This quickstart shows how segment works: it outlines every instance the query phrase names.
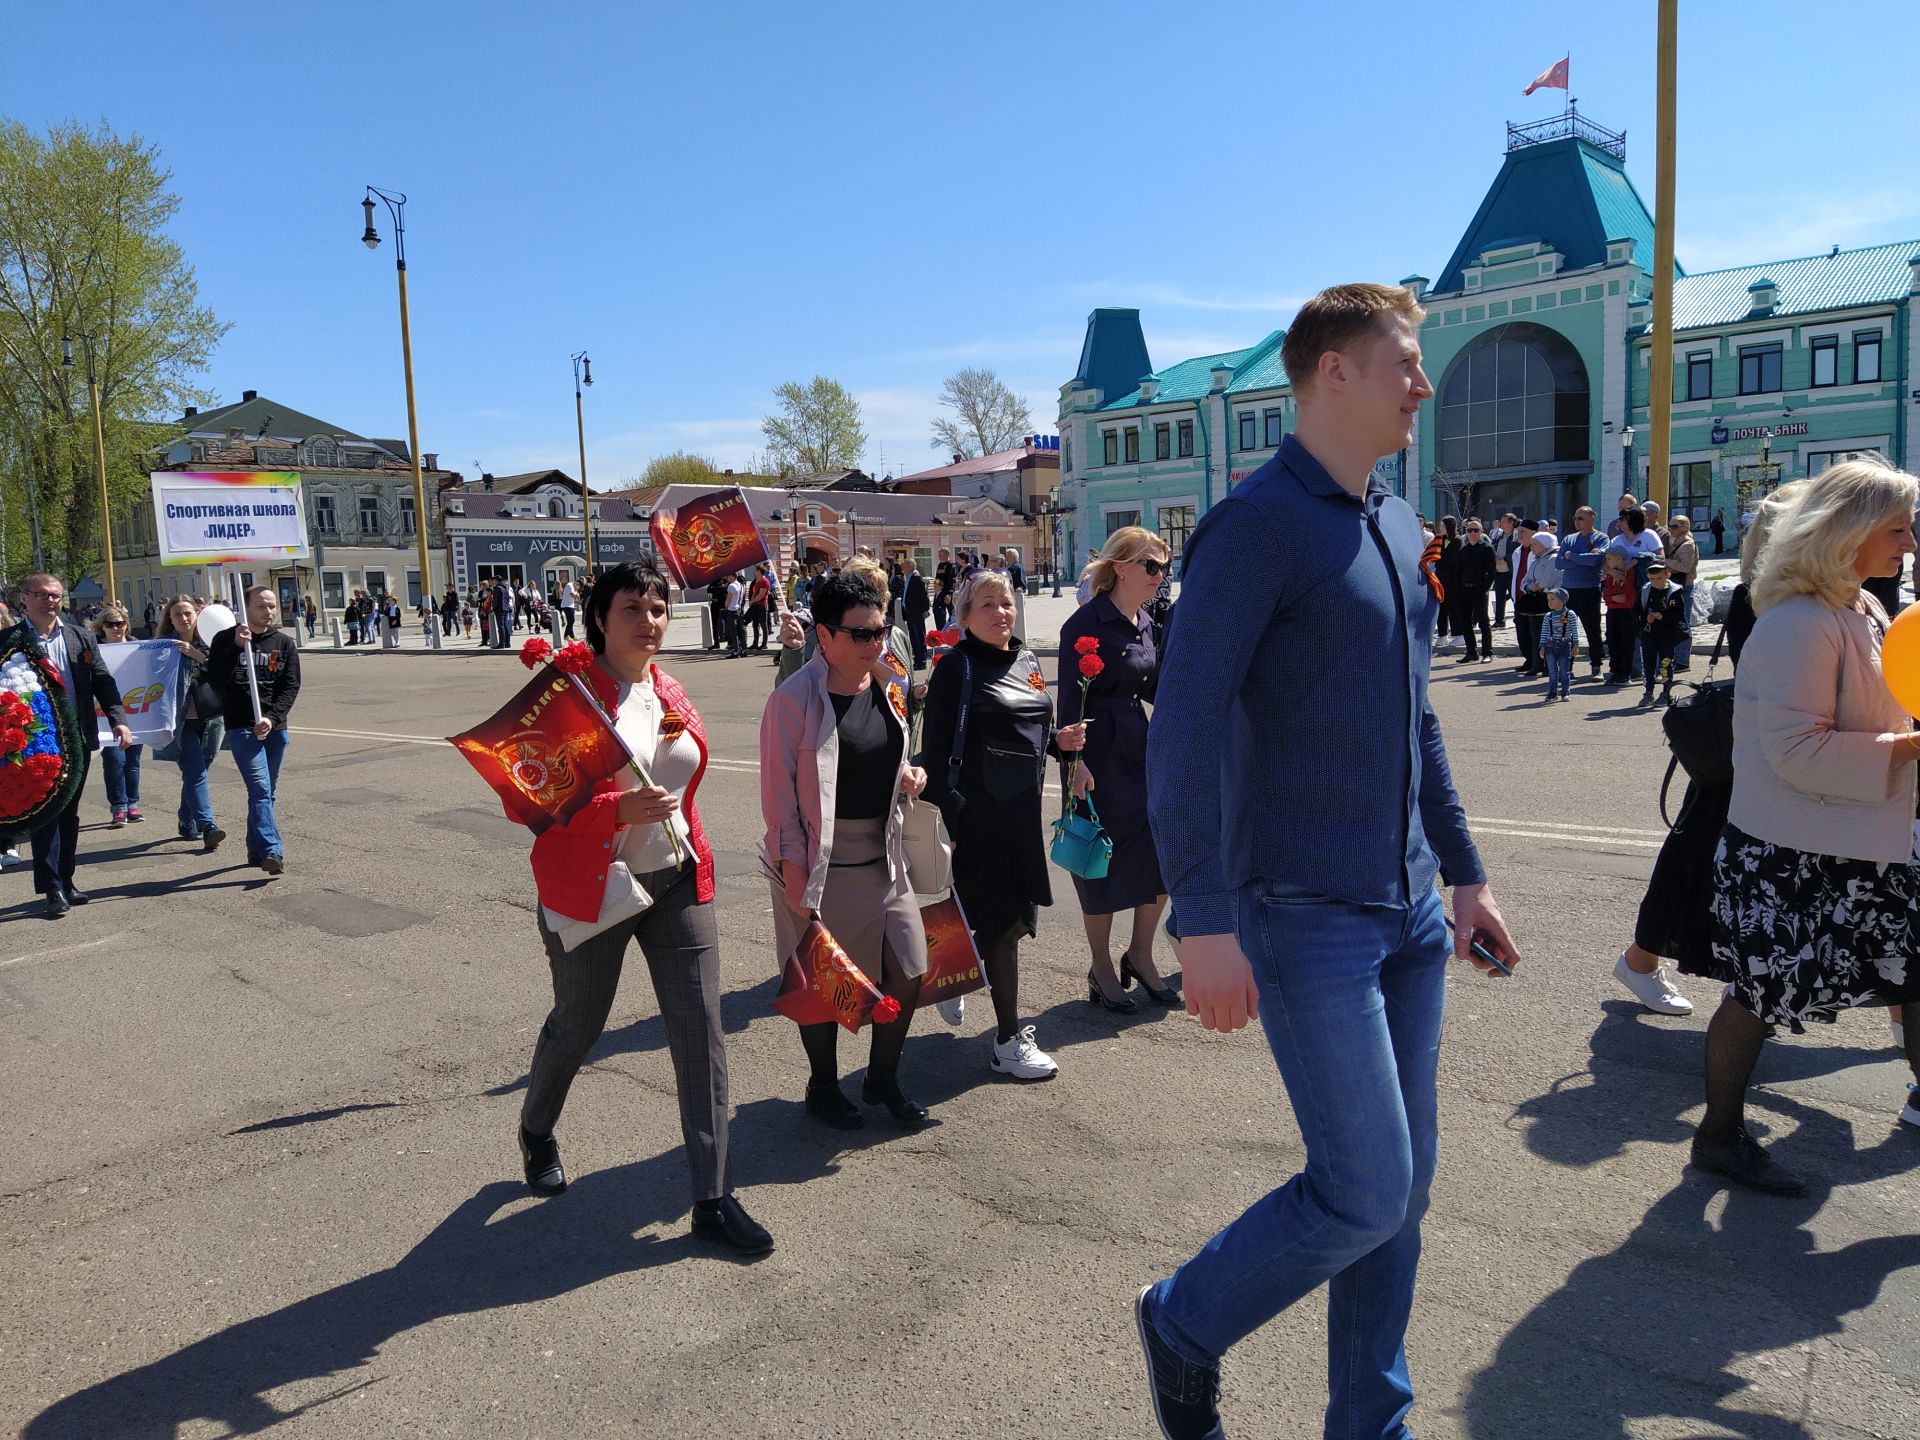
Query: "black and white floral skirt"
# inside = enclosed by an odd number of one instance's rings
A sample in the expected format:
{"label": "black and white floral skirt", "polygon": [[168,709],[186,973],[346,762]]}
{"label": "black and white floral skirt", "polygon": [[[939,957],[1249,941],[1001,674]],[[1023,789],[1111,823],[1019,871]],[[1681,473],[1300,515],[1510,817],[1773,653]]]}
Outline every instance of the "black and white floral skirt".
{"label": "black and white floral skirt", "polygon": [[1912,863],[1888,864],[1810,853],[1757,840],[1730,823],[1724,829],[1715,863],[1715,895],[1711,912],[1713,952],[1736,998],[1759,1019],[1802,1034],[1805,1020],[1832,1022],[1840,1010],[1920,999],[1920,965],[1911,964],[1920,935],[1920,870]]}

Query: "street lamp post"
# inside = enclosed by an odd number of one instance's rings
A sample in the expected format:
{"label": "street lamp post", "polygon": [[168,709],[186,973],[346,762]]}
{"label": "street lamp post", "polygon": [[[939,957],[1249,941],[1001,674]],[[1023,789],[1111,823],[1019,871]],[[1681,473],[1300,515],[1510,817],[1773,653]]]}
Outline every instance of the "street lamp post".
{"label": "street lamp post", "polygon": [[1629,423],[1623,428],[1621,436],[1622,452],[1622,494],[1630,493],[1635,483],[1633,449],[1635,428]]}
{"label": "street lamp post", "polygon": [[591,387],[592,381],[590,356],[583,350],[571,356],[574,380],[580,468],[580,478],[586,570],[589,576],[594,572],[594,558],[592,546],[592,523],[587,480],[587,465],[584,438],[582,387]]}
{"label": "street lamp post", "polygon": [[[117,601],[104,447],[104,441],[95,355],[95,335],[83,331],[79,336],[85,352],[101,516],[106,601],[111,604]],[[64,367],[73,369],[74,361],[70,336],[62,336],[62,362]]]}
{"label": "street lamp post", "polygon": [[369,184],[362,203],[366,220],[361,242],[372,251],[382,242],[374,224],[375,196],[386,205],[394,224],[404,377],[409,439],[409,452],[415,507],[415,524],[422,601],[433,592],[428,541],[429,520],[421,468],[414,380],[411,353],[407,271],[404,242],[404,209],[407,198],[404,194],[391,194]]}

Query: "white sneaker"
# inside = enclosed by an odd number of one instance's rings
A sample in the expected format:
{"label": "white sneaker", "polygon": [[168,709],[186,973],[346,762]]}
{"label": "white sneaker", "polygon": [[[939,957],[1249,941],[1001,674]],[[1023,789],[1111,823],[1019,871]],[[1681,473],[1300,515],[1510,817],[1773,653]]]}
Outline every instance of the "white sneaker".
{"label": "white sneaker", "polygon": [[1677,990],[1665,966],[1657,966],[1654,972],[1644,974],[1630,969],[1624,949],[1614,966],[1614,977],[1650,1011],[1667,1015],[1690,1015],[1694,1008],[1691,1002]]}
{"label": "white sneaker", "polygon": [[964,995],[937,1002],[937,1009],[944,1020],[950,1025],[957,1028],[962,1024],[964,1016]]}
{"label": "white sneaker", "polygon": [[4,870],[20,864],[24,863],[17,847],[9,847],[0,851],[0,870]]}
{"label": "white sneaker", "polygon": [[1910,1084],[1906,1103],[1899,1117],[1901,1123],[1913,1127],[1920,1128],[1920,1085]]}
{"label": "white sneaker", "polygon": [[1007,1042],[994,1041],[990,1061],[990,1070],[1024,1081],[1042,1081],[1052,1079],[1057,1073],[1058,1067],[1054,1061],[1037,1047],[1034,1037],[1034,1027],[1029,1024]]}

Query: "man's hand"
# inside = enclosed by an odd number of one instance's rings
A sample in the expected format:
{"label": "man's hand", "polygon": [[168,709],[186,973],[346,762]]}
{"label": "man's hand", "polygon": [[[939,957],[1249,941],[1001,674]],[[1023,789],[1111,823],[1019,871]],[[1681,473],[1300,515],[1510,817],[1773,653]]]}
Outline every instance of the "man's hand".
{"label": "man's hand", "polygon": [[118,748],[124,751],[134,746],[135,740],[129,727],[125,723],[112,726],[112,732],[118,744]]}
{"label": "man's hand", "polygon": [[247,623],[243,622],[236,627],[236,642],[241,645],[250,644],[255,635]]}
{"label": "man's hand", "polygon": [[1520,956],[1488,885],[1481,884],[1454,886],[1453,895],[1456,958],[1467,961],[1485,973],[1499,974],[1471,953],[1471,944],[1477,930],[1484,944],[1512,970],[1520,964]]}
{"label": "man's hand", "polygon": [[256,739],[264,740],[272,733],[274,726],[273,721],[264,717],[254,724],[252,731]]}
{"label": "man's hand", "polygon": [[1187,937],[1181,941],[1179,948],[1187,1013],[1197,1016],[1205,1028],[1225,1033],[1240,1029],[1257,1014],[1258,993],[1249,964],[1232,934]]}

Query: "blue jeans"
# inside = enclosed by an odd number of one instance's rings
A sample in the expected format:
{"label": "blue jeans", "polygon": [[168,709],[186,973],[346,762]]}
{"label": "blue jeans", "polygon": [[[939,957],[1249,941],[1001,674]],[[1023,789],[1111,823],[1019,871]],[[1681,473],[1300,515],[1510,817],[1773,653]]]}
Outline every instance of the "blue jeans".
{"label": "blue jeans", "polygon": [[178,815],[178,829],[198,836],[217,827],[211,805],[209,774],[211,755],[205,741],[212,736],[203,736],[203,728],[214,722],[181,720],[179,765],[182,783]]}
{"label": "blue jeans", "polygon": [[117,811],[137,806],[139,801],[140,777],[143,746],[135,745],[123,751],[112,741],[102,745],[101,754],[105,785],[111,808]]}
{"label": "blue jeans", "polygon": [[257,739],[250,730],[229,732],[228,745],[234,755],[248,794],[247,853],[250,860],[256,861],[266,856],[283,854],[282,842],[275,822],[274,805],[278,774],[288,742],[287,732],[276,727],[265,740]]}
{"label": "blue jeans", "polygon": [[1334,901],[1276,882],[1256,881],[1241,890],[1237,933],[1259,989],[1261,1020],[1306,1145],[1306,1168],[1248,1209],[1154,1291],[1154,1321],[1166,1343],[1194,1364],[1215,1364],[1233,1345],[1324,1283],[1329,1287],[1329,1398],[1325,1434],[1343,1440],[1402,1440],[1413,1398],[1404,1345],[1437,1146],[1436,1074],[1450,942],[1438,893],[1421,895],[1408,907],[1365,907]]}
{"label": "blue jeans", "polygon": [[1571,650],[1557,652],[1549,647],[1545,659],[1549,684],[1546,692],[1549,697],[1570,695],[1573,666]]}

